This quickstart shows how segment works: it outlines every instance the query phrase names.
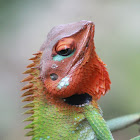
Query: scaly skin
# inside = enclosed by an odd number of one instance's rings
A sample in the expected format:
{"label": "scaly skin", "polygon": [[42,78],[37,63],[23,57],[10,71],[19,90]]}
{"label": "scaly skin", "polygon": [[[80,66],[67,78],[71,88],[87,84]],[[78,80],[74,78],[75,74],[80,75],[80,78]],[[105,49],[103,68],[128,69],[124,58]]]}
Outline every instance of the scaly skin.
{"label": "scaly skin", "polygon": [[97,100],[109,90],[111,82],[110,81],[109,76],[104,64],[98,56],[95,51],[94,43],[93,39],[94,35],[94,24],[89,21],[83,21],[79,22],[66,25],[62,25],[54,28],[51,31],[48,35],[47,39],[43,45],[38,53],[34,54],[36,56],[30,59],[34,62],[26,67],[31,68],[23,73],[30,75],[21,82],[27,82],[28,80],[29,84],[23,87],[22,90],[26,90],[22,96],[26,98],[22,101],[29,101],[31,102],[23,107],[26,108],[31,108],[31,110],[26,111],[25,114],[33,114],[24,121],[31,121],[31,124],[27,125],[24,129],[33,129],[25,135],[32,136],[32,140],[48,140],[46,139],[55,140],[113,140],[112,135],[106,123],[103,118],[97,103]]}
{"label": "scaly skin", "polygon": [[[52,104],[48,102],[47,101],[44,92],[45,88],[42,82],[39,77],[40,73],[39,74],[39,70],[32,68],[31,69],[26,71],[25,73],[30,73],[30,77],[32,76],[32,78],[24,78],[26,79],[22,81],[26,81],[29,79],[30,83],[30,86],[32,83],[32,86],[27,87],[26,85],[23,89],[23,90],[28,89],[23,96],[28,96],[22,101],[31,101],[32,99],[32,103],[27,104],[24,108],[32,107],[32,109],[24,113],[27,114],[33,113],[33,115],[25,120],[26,121],[33,121],[28,125],[24,128],[27,129],[33,129],[25,135],[29,136],[33,136],[32,139],[35,140],[44,140],[48,139],[52,140],[57,139],[57,140],[61,139],[74,140],[80,139],[81,140],[87,140],[85,139],[91,140],[95,139],[96,140],[100,133],[98,133],[99,132],[103,133],[102,134],[102,139],[106,138],[106,134],[109,133],[109,129],[108,132],[104,129],[99,131],[98,130],[100,125],[104,125],[104,127],[102,128],[106,128],[106,126],[104,122],[102,122],[103,118],[101,116],[96,104],[94,103],[93,105],[95,104],[95,108],[94,110],[94,105],[92,109],[94,113],[96,113],[97,114],[93,116],[98,118],[94,118],[94,121],[97,121],[97,123],[95,129],[92,128],[94,128],[91,124],[89,116],[92,115],[88,113],[91,113],[86,109],[89,107],[85,106],[83,110],[83,108],[77,109],[74,107],[70,107],[67,105],[62,107],[61,109],[61,104],[60,106]],[[33,61],[35,62],[34,66],[40,62],[35,60]],[[110,138],[111,140],[111,136],[107,138],[109,139]],[[96,132],[94,133],[94,131],[93,130],[98,131]],[[98,116],[100,116],[100,117],[99,121]],[[97,136],[97,137],[95,135],[97,132]],[[101,123],[98,125],[98,122]],[[35,58],[38,58],[38,54],[37,57]],[[87,122],[89,121],[90,123]]]}
{"label": "scaly skin", "polygon": [[[23,87],[23,90],[28,89],[23,95],[24,96],[28,96],[22,101],[32,101],[32,102],[26,105],[25,108],[32,107],[32,109],[24,113],[27,114],[34,114],[25,120],[26,121],[33,121],[28,125],[24,128],[27,129],[33,129],[25,135],[29,136],[33,136],[32,139],[35,140],[44,140],[48,139],[52,140],[56,139],[58,140],[60,139],[77,140],[77,139],[84,140],[88,139],[89,140],[97,139],[98,135],[99,137],[101,132],[102,134],[102,139],[105,139],[106,137],[111,140],[111,135],[108,129],[107,130],[103,130],[107,128],[107,127],[104,122],[97,107],[97,103],[96,105],[94,101],[92,105],[93,105],[92,112],[88,111],[88,107],[86,106],[82,108],[71,107],[68,105],[64,106],[51,104],[52,103],[47,102],[44,92],[45,92],[45,88],[44,85],[39,77],[40,73],[38,69],[32,67],[32,68],[23,73],[30,73],[30,74],[29,78],[26,78],[22,81],[28,81],[29,79],[29,85],[32,85]],[[37,66],[40,62],[39,61],[39,54],[41,57],[41,52],[39,52],[33,61],[35,62],[33,66]],[[95,113],[93,117],[98,116],[93,120],[97,122],[96,127],[92,126],[90,117],[90,115],[92,119],[91,113],[93,116],[93,112]],[[100,127],[100,125],[104,125],[103,129],[99,131]],[[105,134],[110,134],[110,136],[109,137]]]}

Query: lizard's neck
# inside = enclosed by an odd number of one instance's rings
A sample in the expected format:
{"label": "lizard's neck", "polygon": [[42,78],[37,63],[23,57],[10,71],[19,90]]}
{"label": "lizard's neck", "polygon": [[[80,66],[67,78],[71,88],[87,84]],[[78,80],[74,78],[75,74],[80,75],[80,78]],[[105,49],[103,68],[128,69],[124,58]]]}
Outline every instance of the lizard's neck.
{"label": "lizard's neck", "polygon": [[27,108],[31,107],[32,109],[24,113],[27,114],[32,114],[28,119],[27,117],[26,121],[32,121],[32,122],[24,128],[29,129],[33,129],[26,134],[28,136],[32,136],[33,140],[39,140],[56,139],[69,138],[76,139],[85,136],[84,131],[86,131],[87,135],[91,133],[91,137],[94,137],[94,133],[92,129],[88,123],[85,119],[84,115],[80,111],[75,109],[77,107],[73,107],[70,105],[61,105],[61,100],[57,102],[59,103],[53,104],[53,100],[52,99],[49,103],[47,96],[46,98],[46,93],[45,89],[44,84],[40,78],[40,72],[38,68],[37,68],[40,63],[40,58],[42,54],[41,52],[38,53],[34,55],[37,55],[33,58],[30,59],[34,62],[30,65],[26,67],[31,68],[25,72],[23,73],[28,73],[31,75],[23,80],[24,81],[29,81],[29,85],[26,86],[22,88],[22,90],[29,89],[21,96],[26,96],[26,98],[22,101],[31,101],[31,102],[23,107]]}

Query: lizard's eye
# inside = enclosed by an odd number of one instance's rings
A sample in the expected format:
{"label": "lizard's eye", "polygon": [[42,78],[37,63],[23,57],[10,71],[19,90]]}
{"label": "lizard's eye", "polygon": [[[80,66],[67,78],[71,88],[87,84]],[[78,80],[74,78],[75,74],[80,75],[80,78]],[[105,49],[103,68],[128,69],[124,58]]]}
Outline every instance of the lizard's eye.
{"label": "lizard's eye", "polygon": [[67,56],[71,54],[74,50],[74,48],[69,44],[63,44],[61,45],[56,47],[56,50],[57,54],[61,55],[62,56]]}
{"label": "lizard's eye", "polygon": [[75,42],[73,38],[63,38],[60,40],[59,41],[56,46],[55,49],[55,53],[57,53],[59,55],[64,56],[68,56],[74,52],[75,48]]}

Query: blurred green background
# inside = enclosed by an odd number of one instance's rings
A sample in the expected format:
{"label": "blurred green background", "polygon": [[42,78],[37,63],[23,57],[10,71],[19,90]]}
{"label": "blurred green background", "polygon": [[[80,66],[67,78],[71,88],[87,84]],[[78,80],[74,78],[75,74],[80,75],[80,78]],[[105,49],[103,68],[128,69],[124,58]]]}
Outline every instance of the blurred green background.
{"label": "blurred green background", "polygon": [[[97,53],[107,65],[112,83],[110,92],[99,101],[100,105],[104,112],[105,119],[109,119],[115,117],[140,111],[140,0],[65,0],[0,0],[0,140],[29,140],[30,138],[23,137],[26,131],[22,129],[26,124],[21,122],[25,117],[22,113],[24,110],[20,107],[24,106],[20,99],[21,94],[20,89],[23,85],[19,82],[25,76],[20,73],[26,70],[26,65],[30,63],[28,60],[32,55],[33,53],[37,52],[45,39],[47,34],[52,27],[56,25],[78,21],[85,19],[93,21],[95,24],[95,44]],[[116,140],[127,140],[139,134],[138,131],[138,125],[124,130],[113,133]]]}

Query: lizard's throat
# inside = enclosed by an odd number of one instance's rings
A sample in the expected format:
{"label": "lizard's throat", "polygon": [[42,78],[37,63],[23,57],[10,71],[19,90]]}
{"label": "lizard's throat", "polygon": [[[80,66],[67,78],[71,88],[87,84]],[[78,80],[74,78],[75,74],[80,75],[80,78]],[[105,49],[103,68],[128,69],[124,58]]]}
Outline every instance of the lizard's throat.
{"label": "lizard's throat", "polygon": [[81,107],[86,105],[90,103],[92,100],[92,96],[86,93],[82,94],[75,94],[69,97],[65,98],[63,98],[64,102],[70,105],[73,105],[77,107]]}

